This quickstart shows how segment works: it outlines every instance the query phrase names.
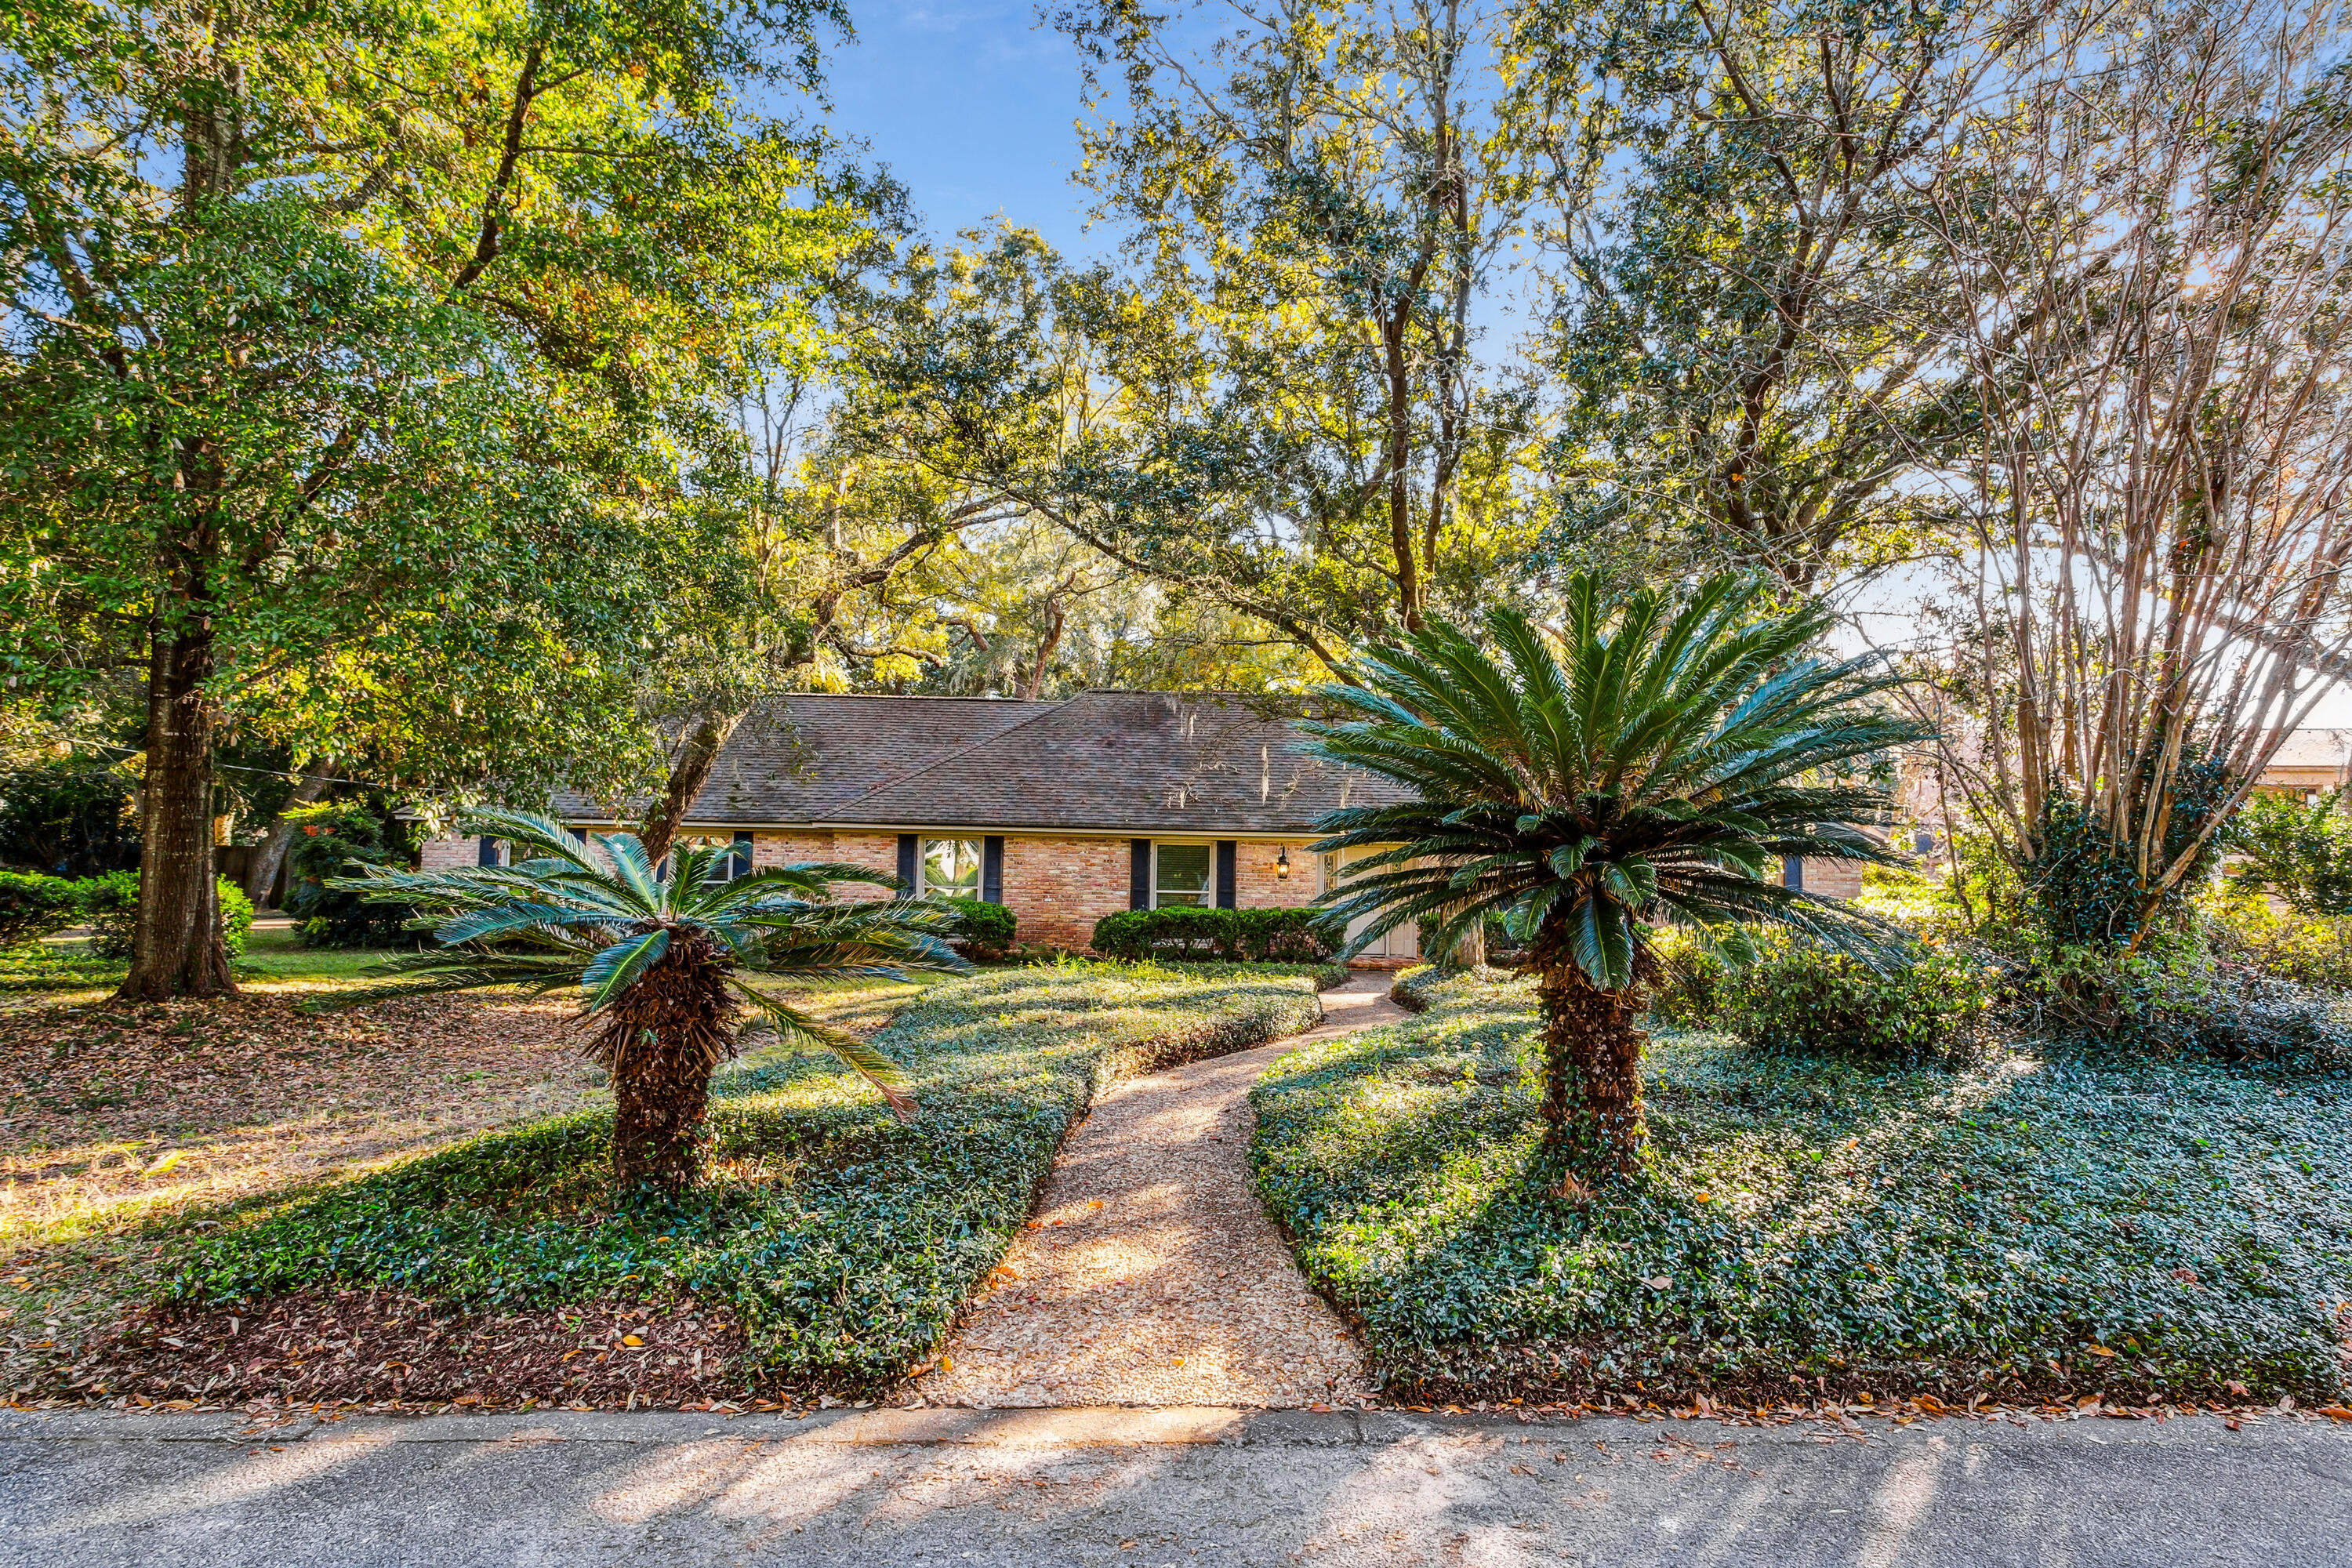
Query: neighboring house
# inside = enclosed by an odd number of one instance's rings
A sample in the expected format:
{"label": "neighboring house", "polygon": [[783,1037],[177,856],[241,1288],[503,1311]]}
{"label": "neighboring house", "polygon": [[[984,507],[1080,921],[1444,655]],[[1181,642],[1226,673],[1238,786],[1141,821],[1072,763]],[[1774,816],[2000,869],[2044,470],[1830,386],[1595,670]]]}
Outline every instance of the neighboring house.
{"label": "neighboring house", "polygon": [[2352,728],[2304,728],[2292,731],[2271,763],[2264,768],[2256,784],[2257,792],[2297,795],[2308,805],[2352,778]]}
{"label": "neighboring house", "polygon": [[[1317,819],[1337,807],[1395,798],[1393,784],[1298,753],[1301,736],[1289,718],[1254,700],[1196,694],[1091,691],[1061,702],[809,694],[786,698],[740,727],[687,819],[681,838],[734,843],[738,868],[809,861],[845,861],[896,874],[919,892],[987,899],[1013,910],[1021,940],[1083,949],[1101,916],[1130,909],[1185,904],[1245,908],[1308,904],[1337,875],[1338,866],[1307,852]],[[552,813],[575,829],[634,828],[638,816],[575,796],[559,796]],[[426,868],[480,863],[499,854],[495,842],[442,837],[423,847]],[[1410,929],[1390,934],[1366,956],[1412,957],[1413,936]]]}

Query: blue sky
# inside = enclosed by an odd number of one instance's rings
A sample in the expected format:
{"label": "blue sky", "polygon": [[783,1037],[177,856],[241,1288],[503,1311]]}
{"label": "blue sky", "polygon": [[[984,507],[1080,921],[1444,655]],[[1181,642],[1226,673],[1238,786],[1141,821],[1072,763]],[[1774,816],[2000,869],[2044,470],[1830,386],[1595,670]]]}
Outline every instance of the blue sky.
{"label": "blue sky", "polygon": [[828,73],[837,132],[866,140],[876,162],[886,163],[908,185],[929,230],[942,239],[998,215],[1036,229],[1068,256],[1108,249],[1108,233],[1082,236],[1081,194],[1068,180],[1077,158],[1075,125],[1079,111],[1080,78],[1076,52],[1066,37],[1035,25],[1035,0],[941,0],[936,5],[852,2],[857,42],[829,50]]}

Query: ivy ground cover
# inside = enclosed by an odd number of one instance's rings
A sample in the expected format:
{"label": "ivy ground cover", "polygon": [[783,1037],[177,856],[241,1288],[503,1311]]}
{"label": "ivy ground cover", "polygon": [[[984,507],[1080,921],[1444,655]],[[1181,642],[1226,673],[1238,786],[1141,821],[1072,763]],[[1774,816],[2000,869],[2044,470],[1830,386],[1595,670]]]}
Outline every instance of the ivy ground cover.
{"label": "ivy ground cover", "polygon": [[687,1202],[615,1201],[607,1181],[611,1110],[600,1107],[487,1134],[393,1168],[174,1234],[159,1305],[58,1369],[46,1393],[230,1402],[260,1397],[502,1403],[653,1402],[878,1391],[938,1347],[955,1311],[1004,1254],[1064,1135],[1101,1084],[1123,1073],[1262,1043],[1313,1023],[1318,974],[1305,969],[1067,963],[993,971],[880,995],[874,1042],[903,1066],[922,1110],[906,1124],[829,1058],[814,1053],[747,1060],[714,1087],[709,1181]]}
{"label": "ivy ground cover", "polygon": [[1403,1024],[1325,1043],[1289,1056],[1258,1086],[1255,1174],[1308,1275],[1362,1330],[1375,1371],[1402,1397],[1787,1397],[1794,1389],[1994,1397],[2114,1394],[2343,1402],[2352,1362],[2352,1080],[2201,1065],[2116,1065],[2018,1048],[1963,1069],[1893,1072],[1747,1050],[1713,1035],[1662,1036],[1644,1058],[1655,1165],[1639,1188],[1580,1209],[1532,1189],[1535,1098],[1519,1063],[1536,1019],[1529,984],[1468,976],[1428,987],[1431,1010]]}

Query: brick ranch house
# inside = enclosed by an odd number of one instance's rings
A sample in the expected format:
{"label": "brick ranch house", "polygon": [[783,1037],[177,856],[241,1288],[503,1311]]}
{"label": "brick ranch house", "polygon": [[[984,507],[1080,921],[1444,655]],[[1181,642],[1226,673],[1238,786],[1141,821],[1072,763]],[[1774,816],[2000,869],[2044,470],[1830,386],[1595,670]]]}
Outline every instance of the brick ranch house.
{"label": "brick ranch house", "polygon": [[[738,867],[839,860],[896,874],[916,890],[998,901],[1015,913],[1019,940],[1083,950],[1104,914],[1180,903],[1248,908],[1309,904],[1339,869],[1307,851],[1316,820],[1336,807],[1391,798],[1393,785],[1298,753],[1300,736],[1292,721],[1246,699],[1186,693],[1091,691],[1061,701],[810,694],[782,699],[738,728],[681,828],[680,839],[734,844]],[[577,795],[558,795],[551,813],[577,830],[634,829],[638,818]],[[495,841],[445,837],[423,845],[426,868],[491,861],[500,852]],[[1393,931],[1366,957],[1413,957],[1413,932]]]}
{"label": "brick ranch house", "polygon": [[[733,844],[740,868],[814,860],[854,863],[897,875],[918,893],[980,898],[1011,909],[1020,940],[1083,950],[1100,917],[1126,910],[1192,903],[1241,909],[1308,904],[1334,881],[1338,858],[1309,854],[1317,820],[1334,808],[1395,798],[1388,782],[1302,754],[1296,721],[1257,701],[1219,695],[1095,690],[1059,701],[810,693],[781,699],[737,729],[680,829],[680,840]],[[1838,898],[1860,891],[1859,867],[1811,859],[1784,867],[1783,883]],[[559,795],[551,811],[576,831],[633,830],[642,817],[574,795]],[[441,837],[422,846],[426,868],[494,862],[501,851],[495,840]],[[1415,930],[1391,931],[1361,956],[1394,960],[1417,956]],[[850,896],[887,896],[848,886]]]}

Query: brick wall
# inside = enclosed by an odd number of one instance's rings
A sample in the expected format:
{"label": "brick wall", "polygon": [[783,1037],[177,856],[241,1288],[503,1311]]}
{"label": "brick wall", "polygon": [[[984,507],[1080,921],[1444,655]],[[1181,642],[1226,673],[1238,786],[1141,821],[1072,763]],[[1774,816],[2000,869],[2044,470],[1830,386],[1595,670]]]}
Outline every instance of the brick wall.
{"label": "brick wall", "polygon": [[[754,868],[804,862],[828,862],[858,865],[895,876],[897,871],[897,836],[808,831],[795,832],[754,833],[752,860]],[[839,897],[855,900],[892,897],[890,889],[872,884],[845,882],[838,885]]]}
{"label": "brick wall", "polygon": [[420,870],[436,871],[477,865],[478,861],[478,837],[445,837],[426,839],[420,846]]}
{"label": "brick wall", "polygon": [[1856,861],[1807,858],[1802,864],[1802,881],[1805,891],[1830,897],[1849,899],[1859,895],[1863,889],[1864,865]]}
{"label": "brick wall", "polygon": [[1287,844],[1290,866],[1287,880],[1277,878],[1277,858],[1284,846],[1274,842],[1244,840],[1239,842],[1236,870],[1236,904],[1240,909],[1303,906],[1312,902],[1316,895],[1315,858],[1304,847],[1312,838]]}
{"label": "brick wall", "polygon": [[[1129,908],[1130,840],[1124,837],[1060,837],[1006,836],[1003,879],[1004,900],[1016,916],[1019,940],[1083,949],[1097,920]],[[846,862],[896,874],[896,834],[814,831],[755,832],[752,858],[755,868],[805,861]],[[1236,868],[1236,904],[1244,909],[1311,904],[1316,891],[1316,867],[1303,839],[1289,844],[1291,873],[1286,880],[1276,876],[1278,842],[1239,840]],[[1803,867],[1804,888],[1812,892],[1850,899],[1862,890],[1862,867],[1853,862],[1808,858]],[[421,847],[421,868],[429,870],[470,866],[478,861],[478,839],[454,837],[426,840]],[[844,883],[841,893],[853,899],[890,896],[879,886]]]}

